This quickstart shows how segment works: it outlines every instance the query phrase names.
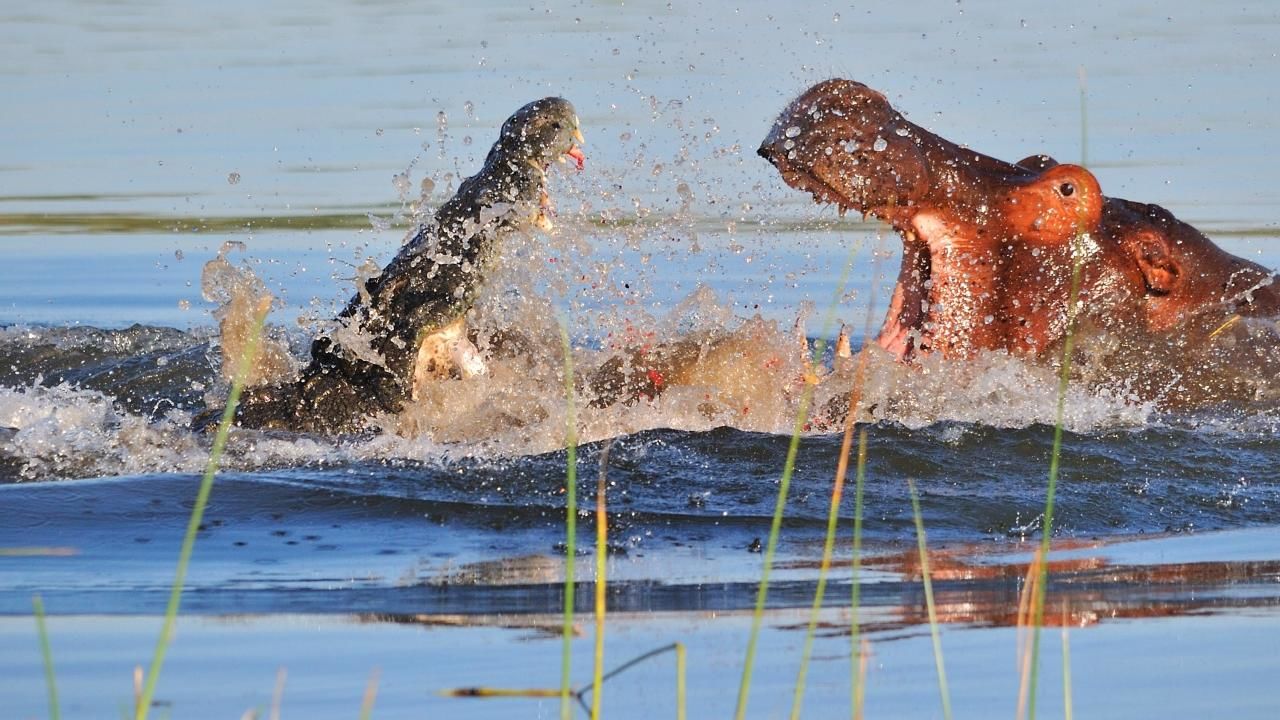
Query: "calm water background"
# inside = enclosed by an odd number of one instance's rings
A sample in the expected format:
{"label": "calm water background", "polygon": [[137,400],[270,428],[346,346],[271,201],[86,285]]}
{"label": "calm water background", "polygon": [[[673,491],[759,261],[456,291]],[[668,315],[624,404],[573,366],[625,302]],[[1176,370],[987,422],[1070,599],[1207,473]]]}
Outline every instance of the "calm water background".
{"label": "calm water background", "polygon": [[[784,104],[808,84],[839,74],[882,89],[914,122],[1010,161],[1040,151],[1074,162],[1082,158],[1081,67],[1087,76],[1087,160],[1107,194],[1164,205],[1234,252],[1278,266],[1280,9],[1269,3],[906,3],[863,5],[755,3],[322,3],[41,3],[0,11],[0,326],[39,327],[154,325],[194,330],[173,355],[202,363],[212,304],[200,299],[200,268],[228,239],[247,243],[246,259],[283,300],[275,322],[328,316],[348,295],[355,264],[393,254],[423,178],[435,182],[428,207],[477,166],[500,122],[518,105],[551,93],[574,101],[588,138],[586,171],[556,174],[561,238],[523,251],[532,263],[572,252],[609,265],[634,287],[626,296],[588,294],[552,274],[544,290],[571,314],[579,338],[598,338],[600,313],[664,312],[703,282],[737,315],[790,321],[805,302],[828,305],[851,246],[861,248],[839,316],[856,321],[897,272],[893,236],[874,261],[875,232],[790,192],[753,151]],[[541,630],[558,609],[563,453],[517,460],[452,456],[427,443],[341,447],[263,439],[237,450],[237,472],[219,484],[197,555],[182,636],[161,689],[179,717],[230,717],[267,701],[277,665],[292,670],[284,708],[313,717],[354,715],[369,667],[388,667],[379,716],[415,716],[424,709],[461,717],[555,716],[554,704],[444,704],[429,692],[455,684],[551,685],[557,645]],[[1060,589],[1085,619],[1127,618],[1075,631],[1077,709],[1091,717],[1170,715],[1274,717],[1276,530],[1280,525],[1280,446],[1272,417],[1097,427],[1068,436],[1061,522],[1072,540],[1219,529],[1124,551],[1088,550],[1123,568],[1209,562],[1221,576],[1119,582],[1089,573],[1063,576]],[[129,698],[128,672],[150,652],[202,447],[175,432],[171,456],[130,453],[137,411],[114,414],[73,393],[3,399],[4,407],[47,414],[38,461],[59,481],[0,485],[0,546],[72,546],[74,558],[0,558],[0,677],[19,718],[44,712],[39,660],[28,613],[33,592],[46,595],[69,716],[101,717]],[[618,608],[636,613],[616,625],[616,661],[675,638],[690,642],[698,674],[693,708],[722,716],[735,685],[760,556],[744,551],[766,529],[786,437],[733,430],[633,434],[612,450],[620,553],[611,560]],[[913,541],[903,478],[919,479],[934,541],[1016,555],[1037,530],[1050,435],[1036,413],[979,408],[955,423],[873,429],[868,536],[886,554]],[[779,714],[787,706],[808,598],[838,441],[824,436],[805,444],[754,709]],[[947,642],[958,709],[979,717],[1014,708],[1013,637],[997,617],[1015,600],[1016,580],[956,581],[949,591]],[[928,643],[919,625],[920,590],[910,571],[885,565],[865,595],[879,632],[870,698],[875,718],[936,715]],[[823,638],[808,706],[818,717],[845,713],[847,634]],[[664,666],[616,683],[611,718],[666,713]],[[130,356],[106,339],[95,348],[127,370]],[[828,616],[838,627],[848,583],[839,585]],[[632,234],[603,227],[600,217],[639,223]],[[37,363],[18,368],[19,386],[34,382]],[[5,479],[19,474],[0,456]]]}
{"label": "calm water background", "polygon": [[[938,2],[915,5],[812,5],[797,11],[775,3],[593,3],[552,5],[332,3],[194,6],[177,3],[54,4],[5,11],[1,27],[4,155],[0,160],[0,224],[6,261],[0,271],[0,323],[207,324],[194,283],[201,263],[227,238],[244,239],[295,308],[318,298],[328,306],[348,293],[346,260],[390,255],[404,231],[376,232],[361,218],[401,203],[392,178],[408,169],[414,197],[420,178],[470,174],[505,115],[531,98],[560,93],[576,103],[589,137],[589,171],[574,183],[577,198],[592,211],[677,213],[684,182],[693,196],[688,214],[705,225],[704,255],[680,253],[665,268],[753,296],[780,317],[792,314],[802,296],[825,302],[844,254],[830,234],[800,247],[821,260],[806,259],[786,233],[738,233],[750,241],[705,279],[698,274],[733,243],[725,226],[825,216],[783,185],[753,151],[786,101],[811,83],[836,74],[880,88],[915,121],[944,135],[1008,160],[1043,151],[1068,161],[1081,158],[1080,67],[1088,76],[1088,160],[1108,194],[1164,205],[1233,248],[1275,265],[1277,185],[1274,181],[1279,21],[1267,3],[1220,8],[1198,3],[1041,4],[1013,9],[990,3]],[[817,273],[813,286],[760,282],[771,271]],[[282,216],[318,230],[253,230]],[[350,219],[356,230],[325,231],[335,214]],[[110,233],[111,220],[124,220],[130,234]],[[596,239],[597,253],[612,255],[608,237]],[[671,300],[663,283],[651,303]]]}

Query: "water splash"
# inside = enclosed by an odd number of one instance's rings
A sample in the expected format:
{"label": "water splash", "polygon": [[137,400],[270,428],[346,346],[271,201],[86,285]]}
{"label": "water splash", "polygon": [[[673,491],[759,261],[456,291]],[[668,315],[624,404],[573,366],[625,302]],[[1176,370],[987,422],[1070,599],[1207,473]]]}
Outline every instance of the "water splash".
{"label": "water splash", "polygon": [[[201,280],[202,294],[205,300],[220,303],[213,315],[218,322],[221,341],[221,376],[224,381],[229,383],[239,358],[244,351],[253,328],[255,310],[263,302],[272,303],[275,299],[259,278],[246,266],[237,267],[230,262],[228,255],[234,251],[244,252],[247,248],[243,242],[229,241],[223,244],[216,257],[204,264]],[[246,381],[250,386],[277,382],[292,375],[297,369],[287,345],[278,335],[264,338],[256,362]]]}

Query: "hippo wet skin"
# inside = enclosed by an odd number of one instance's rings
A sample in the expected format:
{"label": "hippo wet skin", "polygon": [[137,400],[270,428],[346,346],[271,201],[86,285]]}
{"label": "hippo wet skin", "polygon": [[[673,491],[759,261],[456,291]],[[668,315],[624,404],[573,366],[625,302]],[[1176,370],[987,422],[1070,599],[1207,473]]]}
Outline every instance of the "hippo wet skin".
{"label": "hippo wet skin", "polygon": [[[833,78],[807,89],[781,113],[759,150],[791,187],[810,193],[816,201],[873,216],[891,225],[903,239],[902,265],[877,344],[905,361],[920,353],[939,353],[948,358],[968,358],[985,351],[1002,351],[1031,359],[1056,361],[1074,319],[1081,373],[1098,382],[1123,383],[1136,399],[1154,399],[1166,405],[1278,399],[1274,380],[1280,368],[1276,323],[1280,300],[1272,271],[1221,250],[1204,235],[1159,206],[1106,197],[1097,180],[1087,169],[1035,155],[1013,164],[959,146],[905,119],[879,92],[853,81]],[[1077,270],[1078,312],[1069,313],[1074,274]]]}

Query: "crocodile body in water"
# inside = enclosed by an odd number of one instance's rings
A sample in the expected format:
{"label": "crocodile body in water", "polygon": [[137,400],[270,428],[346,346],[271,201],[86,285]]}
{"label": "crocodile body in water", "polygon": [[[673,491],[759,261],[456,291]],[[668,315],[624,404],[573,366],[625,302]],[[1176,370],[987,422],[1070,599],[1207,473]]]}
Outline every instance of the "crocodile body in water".
{"label": "crocodile body in water", "polygon": [[235,419],[242,426],[330,434],[366,431],[378,414],[399,412],[421,383],[450,372],[483,373],[482,362],[466,338],[465,318],[505,237],[533,226],[548,227],[546,169],[565,155],[582,165],[581,134],[573,105],[561,98],[549,97],[527,104],[506,120],[479,173],[462,182],[458,190],[375,277],[359,281],[358,291],[338,317],[338,330],[314,339],[309,363],[293,381],[247,389]]}

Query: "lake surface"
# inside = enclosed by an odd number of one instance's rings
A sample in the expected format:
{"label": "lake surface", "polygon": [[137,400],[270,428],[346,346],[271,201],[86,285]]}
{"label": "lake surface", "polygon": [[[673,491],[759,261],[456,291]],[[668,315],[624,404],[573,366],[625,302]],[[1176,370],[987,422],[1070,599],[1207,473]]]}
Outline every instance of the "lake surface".
{"label": "lake surface", "polygon": [[[813,205],[754,153],[777,113],[798,92],[826,76],[850,76],[882,91],[917,124],[1009,161],[1039,152],[1090,166],[1107,194],[1163,205],[1234,253],[1278,267],[1280,10],[1269,4],[1109,3],[1008,7],[956,1],[877,6],[759,3],[410,4],[330,1],[302,4],[47,3],[0,11],[0,445],[0,627],[0,669],[8,711],[24,719],[48,714],[30,598],[44,597],[65,717],[100,717],[130,706],[132,669],[150,658],[209,439],[187,429],[191,415],[222,397],[214,302],[202,297],[202,268],[222,250],[276,295],[271,335],[301,357],[313,332],[348,300],[360,265],[388,261],[415,220],[477,169],[501,122],[522,103],[554,93],[575,102],[586,136],[586,169],[552,172],[557,229],[512,243],[485,312],[552,333],[563,316],[583,367],[621,339],[728,328],[796,363],[795,318],[810,341],[879,325],[898,266],[895,234]],[[565,401],[554,342],[543,375],[499,374],[441,400],[429,433],[334,439],[235,432],[196,547],[177,637],[157,695],[174,717],[233,717],[269,706],[278,667],[287,671],[286,716],[354,717],[371,670],[381,670],[376,717],[557,717],[556,700],[450,700],[435,693],[454,686],[558,687],[564,563]],[[1280,429],[1274,407],[1180,414],[1076,386],[1069,389],[1047,617],[1070,630],[1074,708],[1083,717],[1274,717],[1280,562]],[[956,716],[1014,713],[1018,694],[1014,619],[1027,561],[1039,538],[1057,397],[1053,372],[993,356],[869,389],[884,409],[869,428],[861,621],[873,648],[867,679],[867,717],[941,716],[906,480],[919,486]],[[625,407],[579,410],[581,494],[589,507],[599,473],[607,474],[610,515],[608,667],[677,640],[689,645],[691,717],[728,716],[737,691],[769,524],[799,399],[776,388],[680,392]],[[749,716],[781,716],[790,707],[841,437],[810,426],[800,446],[762,639]],[[852,502],[847,499],[804,708],[814,718],[848,713]],[[645,662],[604,685],[608,718],[674,714],[672,657]],[[592,555],[579,556],[575,683],[590,682]],[[1045,630],[1041,712],[1063,707],[1060,631]],[[502,413],[537,417],[516,430],[492,423]]]}

